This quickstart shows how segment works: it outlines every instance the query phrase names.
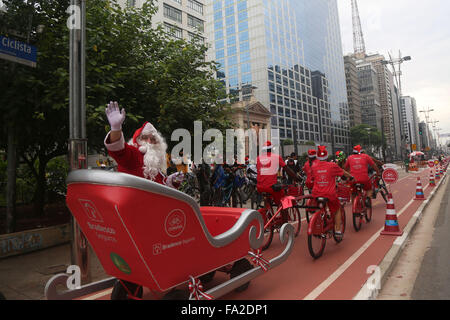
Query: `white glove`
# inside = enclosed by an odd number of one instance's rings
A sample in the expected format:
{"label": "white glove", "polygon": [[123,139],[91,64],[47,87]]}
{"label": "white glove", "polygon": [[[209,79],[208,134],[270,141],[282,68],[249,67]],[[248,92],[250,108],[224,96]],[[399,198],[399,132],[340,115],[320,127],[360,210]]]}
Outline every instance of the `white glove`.
{"label": "white glove", "polygon": [[117,102],[113,102],[111,101],[107,106],[106,110],[105,110],[107,118],[111,127],[111,131],[121,131],[122,129],[122,125],[125,119],[126,113],[125,114],[125,109],[119,110],[119,107]]}

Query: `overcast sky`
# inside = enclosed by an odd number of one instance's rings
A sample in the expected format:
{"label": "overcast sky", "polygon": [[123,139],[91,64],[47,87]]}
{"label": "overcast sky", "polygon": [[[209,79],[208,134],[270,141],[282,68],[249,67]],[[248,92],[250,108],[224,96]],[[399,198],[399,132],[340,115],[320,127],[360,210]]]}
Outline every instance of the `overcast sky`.
{"label": "overcast sky", "polygon": [[[367,53],[381,53],[387,58],[389,52],[398,59],[400,49],[403,56],[411,56],[413,60],[402,63],[402,87],[403,95],[411,96],[416,99],[419,111],[431,108],[436,111],[430,113],[431,120],[439,120],[436,126],[442,129],[441,134],[450,132],[450,0],[358,0],[360,15]],[[352,13],[351,6],[351,0],[337,0],[339,9],[344,54],[353,53]],[[425,121],[424,113],[419,113],[419,117]]]}

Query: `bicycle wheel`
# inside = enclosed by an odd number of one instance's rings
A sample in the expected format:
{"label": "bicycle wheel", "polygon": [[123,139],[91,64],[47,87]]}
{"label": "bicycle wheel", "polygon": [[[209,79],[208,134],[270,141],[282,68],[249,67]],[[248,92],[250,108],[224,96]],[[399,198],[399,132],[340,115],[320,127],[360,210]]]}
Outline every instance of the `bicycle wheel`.
{"label": "bicycle wheel", "polygon": [[288,209],[288,216],[289,222],[294,228],[294,234],[296,238],[299,235],[301,227],[301,219],[300,210],[297,208],[293,207]]}
{"label": "bicycle wheel", "polygon": [[308,236],[308,248],[311,256],[315,259],[317,259],[321,257],[324,251],[326,243],[326,235],[325,235],[320,231],[318,230],[323,230],[324,228],[324,221],[320,214],[316,220],[310,223],[314,223],[313,232],[313,234],[309,235]]}
{"label": "bicycle wheel", "polygon": [[362,207],[363,209],[362,197],[359,195],[358,195],[354,198],[352,210],[353,214],[353,223],[355,231],[357,231],[357,232],[361,229],[362,221]]}
{"label": "bicycle wheel", "polygon": [[233,190],[231,197],[232,203],[232,207],[235,208],[239,207],[242,208],[243,204],[243,202],[240,194],[238,190]]}
{"label": "bicycle wheel", "polygon": [[340,231],[342,235],[340,236],[336,236],[335,231],[337,229],[333,229],[333,237],[336,243],[338,243],[342,242],[346,227],[346,215],[345,210],[343,206],[341,206],[341,227],[339,231]]}
{"label": "bicycle wheel", "polygon": [[[269,248],[272,242],[274,233],[274,226],[272,222],[268,227],[264,229],[264,237],[263,244],[261,250],[263,251]],[[270,210],[266,212],[266,217],[267,217],[265,221],[269,221],[272,218],[273,214],[272,210]]]}
{"label": "bicycle wheel", "polygon": [[367,222],[370,222],[372,219],[372,198],[371,200],[368,196],[367,198],[367,202],[365,206],[365,218]]}
{"label": "bicycle wheel", "polygon": [[255,190],[252,195],[251,198],[251,208],[257,210],[263,207],[261,204],[262,200],[262,196]]}

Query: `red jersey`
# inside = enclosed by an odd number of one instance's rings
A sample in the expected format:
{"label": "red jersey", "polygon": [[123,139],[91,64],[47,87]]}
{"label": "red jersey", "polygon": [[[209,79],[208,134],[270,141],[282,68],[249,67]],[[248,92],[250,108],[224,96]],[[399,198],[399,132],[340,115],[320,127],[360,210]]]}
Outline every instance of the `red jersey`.
{"label": "red jersey", "polygon": [[344,171],[335,163],[323,161],[318,161],[312,166],[311,170],[314,181],[314,186],[312,191],[312,195],[316,197],[336,198],[336,177],[344,175]]}
{"label": "red jersey", "polygon": [[375,164],[372,158],[366,154],[356,154],[349,156],[343,168],[350,168],[350,174],[354,177],[357,182],[362,181],[368,181],[369,177],[368,173],[369,165],[375,168]]}
{"label": "red jersey", "polygon": [[263,155],[258,156],[256,165],[257,169],[257,189],[265,189],[269,188],[277,183],[277,178],[279,169],[285,167],[286,165],[281,156],[277,154],[273,153],[261,154]]}
{"label": "red jersey", "polygon": [[302,170],[304,171],[307,177],[306,184],[307,182],[307,184],[312,182],[312,166],[318,161],[320,160],[316,159],[313,160],[311,166],[310,164],[309,158],[304,165]]}

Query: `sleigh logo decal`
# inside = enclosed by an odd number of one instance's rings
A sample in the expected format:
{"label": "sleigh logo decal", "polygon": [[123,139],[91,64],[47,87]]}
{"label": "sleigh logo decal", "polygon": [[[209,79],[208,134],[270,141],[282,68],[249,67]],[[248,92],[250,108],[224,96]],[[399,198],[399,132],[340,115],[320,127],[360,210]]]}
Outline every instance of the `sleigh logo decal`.
{"label": "sleigh logo decal", "polygon": [[103,218],[92,201],[91,200],[79,199],[79,201],[86,214],[89,219],[95,222],[102,223],[104,223]]}
{"label": "sleigh logo decal", "polygon": [[176,209],[171,211],[168,215],[165,220],[165,230],[167,234],[171,237],[176,237],[180,236],[183,232],[185,228],[186,223],[186,219],[185,215],[183,211],[179,209]]}

